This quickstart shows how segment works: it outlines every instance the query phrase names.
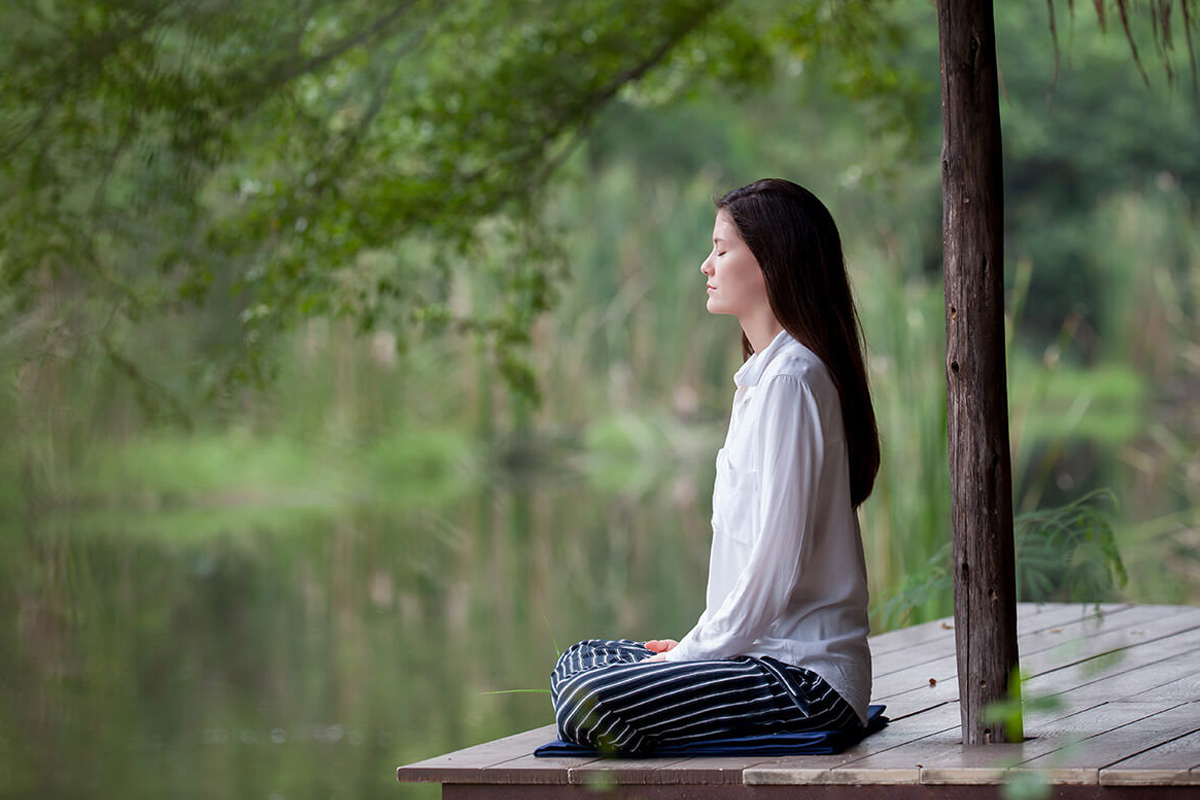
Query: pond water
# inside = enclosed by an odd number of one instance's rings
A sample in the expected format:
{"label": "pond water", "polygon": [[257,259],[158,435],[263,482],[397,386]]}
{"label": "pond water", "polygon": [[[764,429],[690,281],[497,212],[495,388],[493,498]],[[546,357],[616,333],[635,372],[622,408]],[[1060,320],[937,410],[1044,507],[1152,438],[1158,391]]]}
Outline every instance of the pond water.
{"label": "pond water", "polygon": [[288,508],[147,509],[49,515],[0,523],[4,556],[0,608],[0,795],[6,798],[258,798],[262,800],[437,797],[437,787],[397,784],[398,765],[553,721],[547,693],[506,691],[545,688],[557,649],[586,636],[656,637],[684,632],[701,609],[707,549],[708,473],[670,484],[606,491],[564,469],[551,475],[505,472],[476,486],[403,510],[367,503],[331,511],[293,499]]}
{"label": "pond water", "polygon": [[[397,784],[396,766],[552,722],[547,680],[559,648],[586,637],[657,638],[685,633],[702,608],[707,565],[713,458],[722,430],[715,426],[665,446],[641,429],[606,449],[553,448],[550,454],[512,448],[447,469],[448,459],[380,459],[374,479],[329,465],[354,491],[327,486],[322,472],[301,490],[264,493],[231,480],[202,500],[142,489],[51,510],[0,513],[0,797],[45,800],[93,798],[248,798],[252,800],[435,798],[437,786]],[[882,585],[888,553],[914,551],[918,567],[930,558],[912,539],[889,539],[885,504],[895,501],[884,483],[865,518],[864,533],[877,616],[897,585],[915,597],[921,570],[899,569],[895,586]],[[1126,550],[1155,567],[1157,594],[1128,592],[1135,601],[1194,602],[1194,586],[1163,580],[1162,560],[1144,543]]]}

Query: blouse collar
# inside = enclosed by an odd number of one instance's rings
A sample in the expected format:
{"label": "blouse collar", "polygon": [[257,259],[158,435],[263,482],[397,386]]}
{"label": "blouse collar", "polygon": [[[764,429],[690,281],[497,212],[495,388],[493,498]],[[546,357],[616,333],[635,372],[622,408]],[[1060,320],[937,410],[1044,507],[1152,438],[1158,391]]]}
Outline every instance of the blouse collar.
{"label": "blouse collar", "polygon": [[786,330],[781,330],[765,349],[752,355],[737,371],[734,376],[734,383],[740,387],[750,387],[758,384],[767,365],[779,350],[785,346],[787,342],[794,341]]}

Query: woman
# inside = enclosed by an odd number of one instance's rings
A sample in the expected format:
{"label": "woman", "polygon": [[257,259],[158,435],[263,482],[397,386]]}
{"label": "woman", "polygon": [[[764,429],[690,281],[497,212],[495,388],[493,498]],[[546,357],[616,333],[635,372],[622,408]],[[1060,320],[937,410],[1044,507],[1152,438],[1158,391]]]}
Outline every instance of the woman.
{"label": "woman", "polygon": [[858,323],[836,226],[829,212],[811,192],[787,180],[768,179],[736,189],[718,199],[712,251],[699,269],[707,277],[708,311],[736,316],[741,326],[744,363],[733,378],[737,386],[725,445],[718,453],[712,517],[713,537],[705,611],[682,640],[622,641],[587,640],[562,654],[552,676],[551,690],[561,739],[629,754],[651,751],[656,745],[753,734],[853,728],[865,724],[871,685],[866,571],[855,509],[869,496],[879,465],[878,433],[868,387]]}

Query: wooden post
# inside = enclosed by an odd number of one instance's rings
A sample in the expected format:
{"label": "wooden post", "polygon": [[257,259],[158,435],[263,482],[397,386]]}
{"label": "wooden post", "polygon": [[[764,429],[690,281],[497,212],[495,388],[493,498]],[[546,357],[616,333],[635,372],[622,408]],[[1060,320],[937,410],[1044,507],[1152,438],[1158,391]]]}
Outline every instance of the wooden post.
{"label": "wooden post", "polygon": [[992,0],[938,0],[943,130],[943,233],[947,344],[947,413],[952,494],[954,591],[957,658],[964,745],[1006,741],[1002,723],[983,723],[982,712],[987,705],[1007,698],[1009,680],[1018,664],[1011,468],[1006,389],[1003,305],[1003,214],[1002,159]]}

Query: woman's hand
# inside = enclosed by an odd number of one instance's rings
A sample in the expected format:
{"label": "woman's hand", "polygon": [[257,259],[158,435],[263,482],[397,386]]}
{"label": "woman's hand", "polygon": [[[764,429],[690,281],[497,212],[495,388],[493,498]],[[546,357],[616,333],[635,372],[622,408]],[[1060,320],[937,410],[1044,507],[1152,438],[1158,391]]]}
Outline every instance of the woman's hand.
{"label": "woman's hand", "polygon": [[665,661],[665,653],[678,645],[678,641],[671,639],[664,639],[662,640],[649,640],[645,642],[645,648],[657,654],[642,660],[644,662],[658,662]]}

